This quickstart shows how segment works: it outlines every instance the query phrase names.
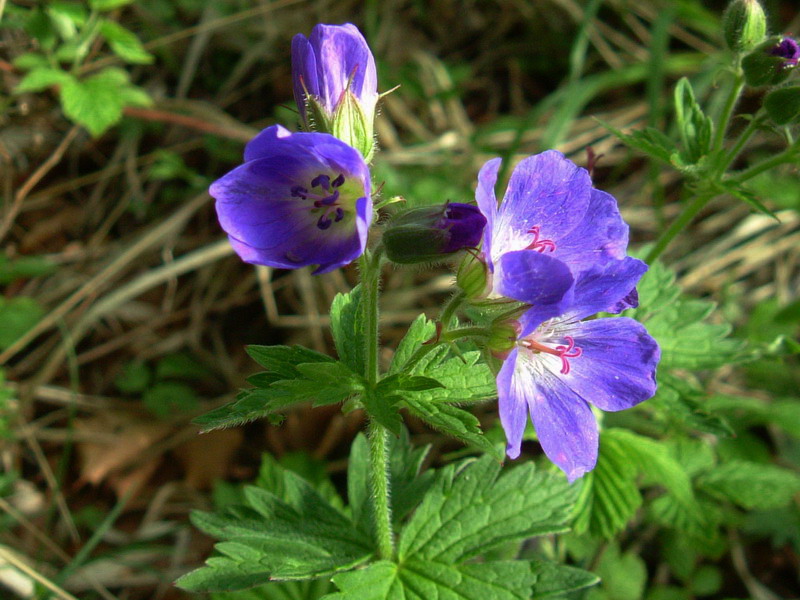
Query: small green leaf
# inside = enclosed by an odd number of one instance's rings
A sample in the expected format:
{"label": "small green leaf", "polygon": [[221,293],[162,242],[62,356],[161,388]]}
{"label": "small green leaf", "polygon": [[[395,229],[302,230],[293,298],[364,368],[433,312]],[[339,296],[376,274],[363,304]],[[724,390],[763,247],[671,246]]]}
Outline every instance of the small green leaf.
{"label": "small green leaf", "polygon": [[68,82],[74,82],[75,80],[73,76],[59,68],[45,66],[43,67],[37,67],[27,73],[20,81],[15,89],[15,93],[36,92],[44,90],[53,86],[62,85]]}
{"label": "small green leaf", "polygon": [[713,130],[713,123],[710,118],[705,115],[695,98],[691,84],[687,78],[683,77],[676,86],[674,94],[675,110],[677,123],[683,145],[682,158],[690,165],[696,163],[710,151],[711,141]]}
{"label": "small green leaf", "polygon": [[379,381],[376,389],[381,393],[386,394],[398,391],[424,391],[432,389],[445,387],[437,380],[429,377],[400,373],[390,375]]}
{"label": "small green leaf", "polygon": [[737,460],[729,462],[710,471],[698,480],[699,487],[708,494],[716,498],[729,501],[746,509],[761,509],[780,508],[790,503],[794,495],[800,491],[800,477],[787,469],[772,465]]}
{"label": "small green leaf", "polygon": [[340,360],[348,366],[353,372],[361,374],[365,372],[365,355],[362,312],[363,310],[361,285],[358,285],[346,294],[337,294],[334,299],[330,311],[331,325],[334,341]]}
{"label": "small green leaf", "polygon": [[39,68],[49,68],[53,66],[45,55],[33,52],[22,54],[13,59],[12,64],[18,69],[27,71]]}
{"label": "small green leaf", "polygon": [[148,64],[152,63],[154,59],[153,55],[148,52],[134,33],[114,21],[105,19],[100,22],[99,32],[106,40],[114,53],[128,63],[141,64]]}
{"label": "small green leaf", "polygon": [[610,544],[602,554],[597,569],[597,573],[603,581],[598,591],[602,590],[610,600],[642,600],[647,579],[647,569],[643,560],[633,552],[622,553],[617,544]]}
{"label": "small green leaf", "polygon": [[86,127],[93,136],[97,137],[120,120],[126,102],[120,91],[130,85],[126,73],[118,69],[108,69],[83,80],[70,79],[63,82],[60,88],[61,101],[64,112],[71,120]]}

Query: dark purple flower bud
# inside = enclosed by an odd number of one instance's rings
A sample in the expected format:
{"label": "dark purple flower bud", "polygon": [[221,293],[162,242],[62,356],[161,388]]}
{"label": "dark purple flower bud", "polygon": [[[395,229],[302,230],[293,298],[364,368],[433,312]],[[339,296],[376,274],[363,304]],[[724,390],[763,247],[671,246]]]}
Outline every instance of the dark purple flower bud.
{"label": "dark purple flower bud", "polygon": [[369,169],[359,152],[331,135],[322,133],[292,133],[277,124],[265,129],[246,145],[243,164],[211,184],[210,193],[215,199],[218,218],[234,249],[245,262],[289,269],[318,265],[315,273],[324,273],[350,263],[363,253],[372,217]]}
{"label": "dark purple flower bud", "polygon": [[747,85],[757,87],[778,85],[787,79],[800,60],[800,47],[797,41],[789,37],[772,37],[757,47],[742,60],[742,67]]}
{"label": "dark purple flower bud", "polygon": [[780,42],[769,51],[771,55],[783,58],[786,66],[796,66],[800,60],[800,45],[797,41],[790,37],[784,37]]}
{"label": "dark purple flower bud", "polygon": [[375,61],[364,37],[354,25],[349,23],[342,25],[316,25],[308,39],[300,33],[295,36],[292,43],[292,74],[295,99],[305,128],[334,135],[357,149],[369,160],[373,152],[374,143],[373,128],[376,105],[379,98]]}
{"label": "dark purple flower bud", "polygon": [[429,206],[409,210],[393,218],[384,233],[383,240],[388,258],[396,263],[407,264],[435,261],[465,248],[476,247],[481,239],[486,220],[477,206],[459,203],[449,203],[442,206]]}

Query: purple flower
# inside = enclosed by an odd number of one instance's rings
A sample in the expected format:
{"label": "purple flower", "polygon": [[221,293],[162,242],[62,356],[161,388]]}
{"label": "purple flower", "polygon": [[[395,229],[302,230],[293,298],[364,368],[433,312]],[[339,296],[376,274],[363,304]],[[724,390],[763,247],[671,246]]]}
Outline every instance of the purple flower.
{"label": "purple flower", "polygon": [[314,274],[328,272],[351,262],[363,253],[372,216],[369,171],[364,159],[356,150],[330,135],[321,133],[292,133],[276,124],[264,130],[248,143],[244,152],[244,164],[229,172],[211,185],[210,194],[215,198],[218,217],[236,252],[245,262],[281,268],[294,269],[314,264],[319,265]]}
{"label": "purple flower", "polygon": [[785,60],[784,65],[786,67],[793,67],[797,65],[800,60],[800,45],[797,41],[790,37],[784,37],[781,41],[770,50],[769,54],[783,58]]}
{"label": "purple flower", "polygon": [[295,35],[292,42],[292,73],[295,99],[302,119],[306,128],[334,134],[361,151],[368,158],[372,153],[373,141],[373,125],[376,105],[379,98],[375,62],[364,37],[354,25],[349,23],[342,25],[316,25],[308,39],[302,34]]}
{"label": "purple flower", "polygon": [[535,305],[552,304],[558,301],[571,286],[575,275],[587,269],[624,258],[628,240],[628,227],[620,216],[615,199],[607,193],[594,189],[588,173],[558,152],[552,150],[523,159],[513,171],[502,203],[498,209],[494,189],[500,164],[500,158],[488,161],[479,172],[476,196],[478,205],[487,219],[482,250],[489,271],[493,274],[491,296],[504,296]]}
{"label": "purple flower", "polygon": [[544,452],[566,475],[570,482],[590,471],[596,464],[598,449],[598,430],[590,404],[604,411],[617,411],[629,408],[653,396],[656,390],[655,371],[660,355],[660,348],[641,324],[627,317],[581,320],[598,312],[615,307],[632,290],[647,267],[638,259],[626,258],[590,268],[578,274],[559,315],[545,319],[535,307],[525,313],[520,321],[521,329],[516,345],[510,352],[497,376],[500,419],[507,436],[507,455],[512,458],[519,457],[522,437],[529,413]]}

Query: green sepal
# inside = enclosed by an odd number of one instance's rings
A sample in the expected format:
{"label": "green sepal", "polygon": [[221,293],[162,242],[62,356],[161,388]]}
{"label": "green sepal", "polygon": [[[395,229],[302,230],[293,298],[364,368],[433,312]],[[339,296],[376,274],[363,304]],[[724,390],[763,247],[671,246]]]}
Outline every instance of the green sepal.
{"label": "green sepal", "polygon": [[344,91],[340,100],[330,121],[330,133],[352,147],[358,150],[363,156],[365,161],[369,163],[374,155],[375,143],[373,128],[374,114],[368,116],[364,111],[363,106],[349,89]]}
{"label": "green sepal", "polygon": [[713,123],[709,117],[705,115],[696,100],[691,84],[687,78],[683,77],[676,86],[674,96],[676,119],[683,146],[682,159],[689,164],[697,163],[703,156],[707,155],[710,149],[713,132]]}
{"label": "green sepal", "polygon": [[783,38],[779,36],[775,36],[766,40],[742,59],[742,68],[747,85],[753,87],[760,87],[780,84],[788,78],[794,68],[787,64],[785,58],[770,54],[771,50],[780,44]]}
{"label": "green sepal", "polygon": [[800,120],[800,86],[790,86],[771,91],[766,96],[764,100],[764,107],[772,120],[779,125],[785,125]]}

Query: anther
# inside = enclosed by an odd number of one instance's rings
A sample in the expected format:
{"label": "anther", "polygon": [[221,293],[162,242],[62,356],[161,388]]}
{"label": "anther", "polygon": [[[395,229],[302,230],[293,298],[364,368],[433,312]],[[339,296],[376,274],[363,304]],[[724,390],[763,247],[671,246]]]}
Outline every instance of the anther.
{"label": "anther", "polygon": [[325,230],[329,228],[333,222],[327,215],[327,213],[319,217],[317,223],[317,227],[322,230]]}
{"label": "anther", "polygon": [[539,239],[540,234],[540,230],[539,226],[534,226],[527,231],[535,236],[532,242],[525,248],[539,251],[541,253],[546,251],[553,252],[556,248],[555,242],[549,239]]}
{"label": "anther", "polygon": [[340,186],[344,184],[345,180],[343,174],[339,174],[331,183],[331,186],[335,188]]}
{"label": "anther", "polygon": [[335,215],[334,222],[338,222],[342,220],[344,217],[344,212],[342,208],[341,207],[337,207],[335,211]]}
{"label": "anther", "polygon": [[320,186],[327,191],[330,189],[330,177],[324,174],[320,174],[311,181],[311,187],[314,188]]}

